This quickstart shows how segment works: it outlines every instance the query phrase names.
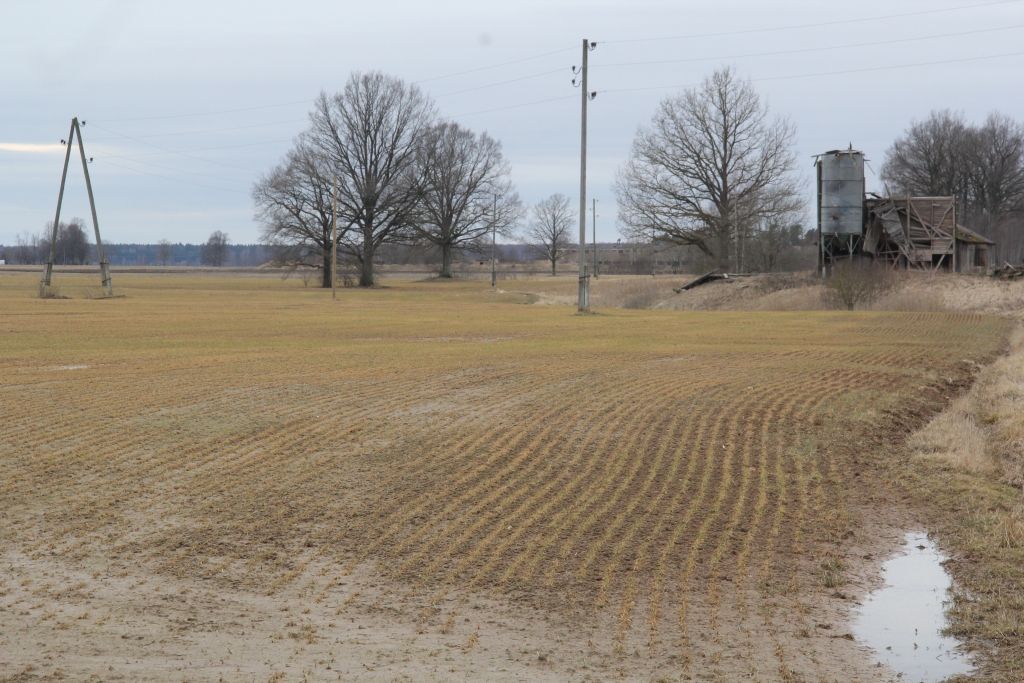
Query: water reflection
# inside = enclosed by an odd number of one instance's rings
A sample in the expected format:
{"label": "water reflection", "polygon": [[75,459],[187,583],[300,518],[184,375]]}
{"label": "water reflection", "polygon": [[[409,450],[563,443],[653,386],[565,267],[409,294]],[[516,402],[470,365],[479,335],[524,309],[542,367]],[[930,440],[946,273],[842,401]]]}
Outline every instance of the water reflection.
{"label": "water reflection", "polygon": [[948,599],[951,578],[941,563],[946,559],[923,532],[906,533],[905,547],[900,554],[883,564],[884,587],[871,593],[860,609],[854,624],[854,633],[858,640],[872,647],[880,660],[902,676],[900,680],[912,683],[935,683],[954,675],[970,672],[973,666],[959,648],[959,641],[941,633],[946,625],[944,604]]}

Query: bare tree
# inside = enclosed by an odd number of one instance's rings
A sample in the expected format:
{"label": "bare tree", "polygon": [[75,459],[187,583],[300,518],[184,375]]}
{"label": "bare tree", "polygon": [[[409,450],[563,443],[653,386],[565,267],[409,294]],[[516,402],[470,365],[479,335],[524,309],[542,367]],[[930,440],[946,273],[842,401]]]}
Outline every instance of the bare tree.
{"label": "bare tree", "polygon": [[162,266],[166,266],[170,260],[172,255],[172,245],[167,239],[161,239],[157,245],[157,258]]}
{"label": "bare tree", "polygon": [[945,110],[931,113],[927,119],[914,123],[888,148],[881,174],[889,192],[897,195],[956,196],[958,221],[964,222],[993,238],[1001,260],[1020,260],[1024,255],[1024,126],[1002,114],[992,112],[981,126],[968,123],[962,115]]}
{"label": "bare tree", "polygon": [[212,233],[205,244],[201,246],[200,260],[203,265],[218,267],[222,266],[226,260],[229,239],[227,234],[219,230]]}
{"label": "bare tree", "polygon": [[954,196],[966,203],[968,168],[969,127],[961,115],[947,110],[933,112],[926,120],[913,122],[904,135],[896,139],[886,153],[881,172],[881,177],[890,193],[902,195],[935,196]]}
{"label": "bare tree", "polygon": [[12,257],[12,262],[22,264],[33,264],[40,263],[46,258],[41,247],[42,240],[38,235],[30,234],[24,234],[18,233],[16,240],[16,246],[9,253]]}
{"label": "bare tree", "polygon": [[557,192],[533,206],[533,218],[527,230],[527,237],[550,263],[552,276],[556,275],[557,261],[561,259],[570,245],[571,231],[574,224],[576,213],[571,209],[569,198]]}
{"label": "bare tree", "polygon": [[338,244],[361,263],[360,286],[374,285],[374,255],[381,244],[398,239],[410,232],[419,191],[413,173],[418,139],[434,117],[434,105],[416,86],[408,85],[401,80],[378,72],[352,74],[342,92],[331,96],[321,93],[311,113],[310,145],[324,158],[338,178],[338,203],[339,225],[352,226],[343,239]]}
{"label": "bare tree", "polygon": [[988,225],[996,222],[1010,214],[1024,209],[1024,126],[1004,115],[992,112],[982,126],[970,130],[968,156],[970,163],[966,181],[969,189],[971,206]]}
{"label": "bare tree", "polygon": [[787,223],[780,220],[770,219],[764,221],[759,225],[749,241],[748,262],[751,269],[767,272],[771,272],[779,269],[784,256],[800,245],[805,232],[800,224],[796,222]]}
{"label": "bare tree", "polygon": [[452,254],[454,249],[475,243],[490,235],[492,228],[505,235],[519,218],[519,199],[512,189],[509,166],[503,157],[500,143],[484,133],[476,134],[455,123],[445,122],[432,126],[424,132],[417,150],[416,178],[420,186],[416,228],[418,236],[438,247],[442,255],[441,278],[452,278]]}
{"label": "bare tree", "polygon": [[[89,245],[84,228],[84,221],[79,218],[73,218],[66,222],[61,222],[58,228],[55,246],[55,260],[56,264],[73,265],[84,264],[88,258],[89,250]],[[47,224],[45,231],[46,236],[39,243],[40,254],[48,254],[50,241],[49,237],[52,233],[52,221]]]}
{"label": "bare tree", "polygon": [[[257,218],[263,225],[263,241],[274,247],[279,259],[289,266],[309,266],[322,269],[321,286],[327,289],[332,286],[332,176],[325,159],[316,152],[307,136],[302,136],[280,164],[258,180],[253,189],[253,196],[257,209]],[[348,227],[348,223],[339,223],[338,235],[343,237]]]}
{"label": "bare tree", "polygon": [[802,205],[795,176],[794,127],[786,119],[769,119],[769,111],[749,82],[739,79],[733,70],[725,67],[706,78],[700,86],[662,101],[649,127],[640,129],[635,139],[630,160],[620,171],[616,183],[620,219],[627,239],[652,238],[681,245],[692,245],[716,259],[721,267],[729,266],[731,255],[735,270],[743,270],[743,241],[760,221],[796,212]]}

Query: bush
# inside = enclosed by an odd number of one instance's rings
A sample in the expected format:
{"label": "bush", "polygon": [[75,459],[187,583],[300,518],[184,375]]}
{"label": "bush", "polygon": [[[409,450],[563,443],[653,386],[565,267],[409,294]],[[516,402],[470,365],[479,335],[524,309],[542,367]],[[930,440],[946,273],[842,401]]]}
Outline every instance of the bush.
{"label": "bush", "polygon": [[867,305],[892,288],[895,284],[893,274],[887,267],[866,261],[856,260],[838,262],[832,266],[831,273],[826,282],[827,292],[836,305],[844,307],[848,310],[853,310],[859,305]]}

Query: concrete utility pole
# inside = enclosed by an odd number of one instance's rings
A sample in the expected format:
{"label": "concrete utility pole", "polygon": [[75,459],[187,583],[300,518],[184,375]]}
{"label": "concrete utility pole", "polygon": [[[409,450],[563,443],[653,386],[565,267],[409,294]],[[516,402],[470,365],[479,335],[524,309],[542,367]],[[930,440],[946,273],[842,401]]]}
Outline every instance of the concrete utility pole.
{"label": "concrete utility pole", "polygon": [[496,288],[496,233],[497,211],[497,204],[498,196],[496,193],[493,198],[492,219],[492,238],[491,261],[491,287]]}
{"label": "concrete utility pole", "polygon": [[332,242],[331,273],[332,299],[336,301],[336,281],[338,272],[337,265],[337,236],[336,232],[337,224],[337,175],[332,176],[332,193],[331,197],[332,205],[331,242]]}
{"label": "concrete utility pole", "polygon": [[592,237],[593,259],[593,276],[596,280],[599,276],[598,257],[598,245],[596,239],[596,204],[597,200],[595,197],[592,201],[593,205],[592,212]]}
{"label": "concrete utility pole", "polygon": [[78,120],[76,116],[72,120],[68,138],[66,142],[67,147],[60,185],[54,222],[51,230],[49,254],[40,286],[40,297],[48,295],[52,280],[52,274],[56,253],[56,243],[59,230],[59,221],[68,168],[70,163],[71,147],[77,139],[86,185],[94,231],[97,253],[101,274],[101,284],[105,297],[113,296],[112,285],[108,262],[103,249],[97,214],[88,166],[89,161],[85,156],[81,130]]}
{"label": "concrete utility pole", "polygon": [[589,311],[589,277],[585,254],[586,234],[586,161],[587,139],[587,107],[588,101],[592,96],[588,89],[587,70],[589,51],[596,47],[596,43],[592,43],[585,37],[582,41],[582,63],[579,71],[581,91],[581,146],[579,215],[580,227],[579,254],[578,258],[579,266],[578,312],[584,313]]}

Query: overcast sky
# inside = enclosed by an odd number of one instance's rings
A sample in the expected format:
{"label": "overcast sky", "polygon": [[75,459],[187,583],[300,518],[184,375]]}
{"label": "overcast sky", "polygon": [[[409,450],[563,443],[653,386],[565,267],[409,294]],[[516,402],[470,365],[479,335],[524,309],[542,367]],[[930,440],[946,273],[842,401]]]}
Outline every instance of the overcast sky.
{"label": "overcast sky", "polygon": [[[279,160],[306,123],[310,102],[321,90],[339,91],[352,71],[377,69],[419,84],[436,102],[443,115],[502,140],[520,195],[529,203],[555,192],[578,198],[579,94],[570,84],[583,36],[599,43],[590,56],[590,87],[600,93],[590,107],[589,196],[598,199],[598,238],[618,238],[612,183],[639,126],[648,123],[660,99],[696,83],[719,66],[732,65],[753,83],[774,112],[796,123],[798,153],[811,200],[812,154],[853,144],[877,171],[887,146],[914,119],[946,107],[979,121],[993,109],[1024,119],[1024,0],[862,0],[858,2],[723,0],[660,0],[370,1],[2,0],[0,7],[0,243],[13,244],[19,235],[39,232],[53,214],[70,117],[86,120],[84,135],[104,240],[112,242],[202,242],[214,230],[225,230],[235,244],[259,240],[249,191],[254,180]],[[72,168],[62,216],[89,217],[80,165]],[[868,189],[878,189],[869,171]]]}

